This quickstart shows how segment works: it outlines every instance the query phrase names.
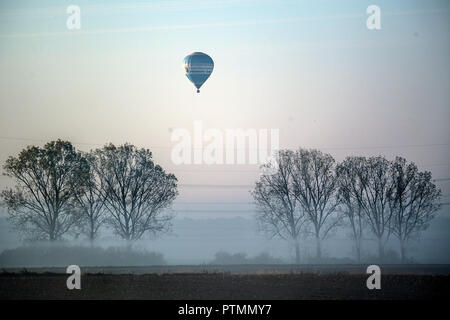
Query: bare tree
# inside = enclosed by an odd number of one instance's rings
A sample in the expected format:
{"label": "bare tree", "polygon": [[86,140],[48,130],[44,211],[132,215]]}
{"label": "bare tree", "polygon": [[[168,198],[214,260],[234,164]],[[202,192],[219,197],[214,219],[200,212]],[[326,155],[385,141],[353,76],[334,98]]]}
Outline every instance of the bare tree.
{"label": "bare tree", "polygon": [[116,233],[124,239],[130,241],[139,239],[147,232],[160,232],[166,230],[170,225],[171,215],[165,211],[172,203],[178,194],[176,177],[172,174],[166,174],[159,165],[155,165],[152,159],[152,153],[147,149],[138,149],[132,145],[126,144],[117,147],[110,143],[101,149],[96,149],[93,153],[97,158],[95,169],[101,180],[101,191],[105,199],[105,206],[110,215],[108,222]]}
{"label": "bare tree", "polygon": [[102,191],[102,181],[95,169],[97,158],[91,154],[85,154],[84,156],[87,161],[83,163],[86,167],[82,169],[83,174],[79,178],[73,180],[72,191],[75,201],[77,207],[81,213],[81,217],[78,225],[83,233],[85,233],[92,244],[97,237],[100,228],[104,223],[106,219],[104,204],[106,200],[106,195]]}
{"label": "bare tree", "polygon": [[7,176],[14,178],[17,184],[15,188],[3,191],[1,195],[8,209],[10,219],[18,230],[33,239],[48,239],[52,241],[64,236],[77,221],[79,216],[73,205],[73,197],[71,191],[71,184],[82,175],[79,171],[85,159],[76,151],[70,142],[58,140],[47,143],[43,148],[30,146],[20,152],[17,157],[9,157],[3,167]]}
{"label": "bare tree", "polygon": [[362,204],[359,200],[362,199],[364,191],[364,186],[358,178],[362,174],[365,167],[365,159],[360,157],[348,157],[338,165],[336,170],[339,184],[339,195],[344,213],[349,223],[351,230],[351,238],[354,240],[357,261],[361,263],[361,249],[365,222]]}
{"label": "bare tree", "polygon": [[390,236],[391,232],[390,226],[392,213],[391,206],[393,188],[390,173],[390,162],[383,157],[360,158],[363,164],[362,169],[357,171],[358,175],[358,182],[363,190],[356,194],[359,204],[363,210],[368,225],[372,232],[377,237],[379,256],[381,262],[384,257],[384,247]]}
{"label": "bare tree", "polygon": [[338,224],[341,221],[340,216],[336,209],[339,203],[338,194],[338,186],[334,167],[335,161],[333,157],[318,150],[311,150],[299,149],[295,154],[293,165],[293,177],[294,193],[296,198],[312,224],[312,228],[316,239],[316,254],[318,259],[321,259],[322,252],[321,247],[321,243]]}
{"label": "bare tree", "polygon": [[269,163],[262,166],[263,173],[256,184],[252,194],[256,202],[258,210],[256,216],[263,231],[271,237],[279,237],[290,242],[294,242],[296,263],[300,263],[300,236],[306,220],[304,213],[299,206],[293,192],[292,163],[294,152],[287,150],[280,150],[275,158],[277,163]]}
{"label": "bare tree", "polygon": [[441,192],[432,181],[431,173],[427,171],[423,172],[419,172],[417,166],[413,163],[407,163],[404,158],[398,157],[392,164],[391,171],[393,184],[392,201],[391,200],[392,219],[391,228],[393,233],[398,237],[400,244],[400,249],[402,262],[406,261],[406,250],[407,244],[411,237],[417,235],[428,227],[428,223],[433,219],[435,214],[440,208],[439,200]]}

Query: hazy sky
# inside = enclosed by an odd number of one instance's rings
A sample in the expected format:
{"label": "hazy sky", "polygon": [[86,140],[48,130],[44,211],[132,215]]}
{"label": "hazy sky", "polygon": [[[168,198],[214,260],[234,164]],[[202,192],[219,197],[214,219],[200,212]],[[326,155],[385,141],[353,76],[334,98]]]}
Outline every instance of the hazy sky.
{"label": "hazy sky", "polygon": [[[228,209],[251,209],[247,202],[251,201],[246,185],[253,184],[259,173],[255,165],[190,165],[174,166],[170,160],[170,129],[179,127],[192,130],[193,120],[201,120],[205,128],[224,130],[228,128],[280,129],[280,147],[316,147],[331,153],[339,160],[348,155],[384,155],[390,158],[401,155],[432,171],[435,178],[450,178],[450,144],[448,123],[450,118],[450,1],[284,1],[267,0],[219,1],[16,1],[0,2],[0,162],[27,146],[59,138],[71,140],[82,150],[96,148],[107,142],[120,143],[129,142],[152,150],[157,161],[179,178],[181,184],[243,185],[245,187],[181,187],[176,209],[202,210],[217,209],[216,215],[229,215]],[[198,94],[183,73],[182,64],[184,56],[195,51],[205,52],[215,60],[214,72]],[[381,30],[371,31],[366,28],[366,8],[372,3],[381,7]],[[72,32],[66,28],[67,8],[71,3],[81,7],[81,30]],[[449,202],[450,184],[449,180],[438,182],[443,190],[444,201]],[[1,189],[9,184],[3,176],[0,180]],[[191,215],[198,216],[211,214],[199,212]],[[232,213],[248,216],[250,212]],[[211,200],[216,205],[204,205]]]}

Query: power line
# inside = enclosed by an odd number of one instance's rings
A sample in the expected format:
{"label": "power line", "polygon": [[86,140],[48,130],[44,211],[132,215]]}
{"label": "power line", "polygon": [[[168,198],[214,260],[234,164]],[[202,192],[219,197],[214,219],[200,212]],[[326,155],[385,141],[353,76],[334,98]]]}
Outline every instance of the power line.
{"label": "power line", "polygon": [[255,186],[253,185],[240,185],[222,184],[181,184],[177,186],[183,187],[194,188],[252,188]]}
{"label": "power line", "polygon": [[374,146],[368,146],[348,147],[315,147],[319,149],[336,150],[341,150],[362,149],[382,149],[403,148],[414,148],[427,147],[446,146],[450,145],[450,143],[435,143],[431,144],[420,144],[400,145],[394,145]]}
{"label": "power line", "polygon": [[259,169],[247,170],[184,170],[170,169],[166,170],[169,171],[174,171],[178,173],[184,173],[188,172],[191,173],[245,173],[243,172],[250,173],[259,173],[260,171]]}
{"label": "power line", "polygon": [[[0,139],[5,140],[24,141],[38,142],[45,143],[46,143],[52,140],[46,140],[30,138],[12,137],[10,137],[0,136]],[[79,142],[72,142],[73,144],[82,145],[95,145],[100,146],[105,144],[94,143],[80,142]],[[62,140],[64,140],[63,138]]]}
{"label": "power line", "polygon": [[[312,148],[332,150],[341,150],[364,149],[381,149],[404,148],[417,148],[426,147],[449,146],[450,142],[447,143],[440,143],[418,144],[390,145],[370,146],[333,146],[329,147],[323,146],[305,146],[305,148]],[[45,143],[49,141],[47,140],[39,139],[22,137],[18,137],[0,136],[0,139],[7,140],[28,141],[41,142]],[[101,143],[83,142],[73,142],[73,144],[84,145],[94,145],[99,146],[104,145],[107,143],[99,144]],[[172,149],[172,146],[149,146],[146,148],[163,149]],[[258,148],[245,148],[248,149],[260,149]],[[204,149],[202,148],[190,148],[193,149]]]}
{"label": "power line", "polygon": [[[238,184],[180,184],[177,186],[184,188],[253,188],[254,186],[255,185],[247,184],[240,185]],[[441,178],[437,179],[433,179],[436,181],[449,181],[450,179],[450,178]],[[6,176],[0,175],[0,178],[6,179],[10,177]]]}
{"label": "power line", "polygon": [[[210,210],[206,209],[200,209],[196,210],[190,209],[174,209],[170,211],[181,213],[255,213],[259,211],[255,210],[243,210],[241,209],[237,210],[223,209],[225,210],[213,209]],[[439,203],[439,204],[444,206],[449,205],[450,205],[449,201],[445,203]]]}
{"label": "power line", "polygon": [[420,164],[417,166],[429,167],[433,167],[446,166],[450,166],[450,163],[443,163],[439,164]]}
{"label": "power line", "polygon": [[[13,137],[0,136],[0,139],[7,140],[22,141],[26,141],[37,142],[46,143],[50,141],[52,141],[52,139],[48,140],[38,139],[29,138]],[[72,144],[77,145],[82,145],[99,146],[103,146],[109,143],[104,143],[84,142],[73,142],[71,141]],[[161,149],[168,149],[172,147],[164,146],[152,146],[146,148]],[[67,139],[62,139],[61,137],[61,140],[69,140]]]}
{"label": "power line", "polygon": [[253,205],[256,203],[252,202],[174,202],[174,205],[215,205]]}
{"label": "power line", "polygon": [[[190,170],[186,169],[178,170],[175,168],[171,168],[166,171],[173,171],[179,173],[198,173],[202,174],[203,173],[258,173],[262,171],[258,169],[238,170]],[[450,166],[450,163],[443,163],[441,164],[418,164],[418,166],[427,167],[448,166]]]}
{"label": "power line", "polygon": [[172,211],[182,213],[255,213],[258,211],[254,210],[217,210],[219,209],[212,210],[208,210],[204,209],[196,210],[189,209],[185,210],[179,209],[170,210]]}

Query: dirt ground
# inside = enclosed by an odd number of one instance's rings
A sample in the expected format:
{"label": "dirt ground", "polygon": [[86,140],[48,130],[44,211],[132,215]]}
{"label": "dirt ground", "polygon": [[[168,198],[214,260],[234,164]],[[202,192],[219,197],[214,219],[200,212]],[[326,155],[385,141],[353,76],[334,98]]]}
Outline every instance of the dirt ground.
{"label": "dirt ground", "polygon": [[368,290],[366,286],[368,275],[343,273],[257,274],[205,273],[133,274],[81,274],[81,290],[68,290],[66,286],[67,274],[35,273],[25,273],[0,273],[0,299],[193,299],[259,299],[263,300],[282,299],[392,299],[443,299],[448,297],[447,291],[450,286],[450,275],[404,274],[391,274],[383,275],[381,279],[381,290]]}

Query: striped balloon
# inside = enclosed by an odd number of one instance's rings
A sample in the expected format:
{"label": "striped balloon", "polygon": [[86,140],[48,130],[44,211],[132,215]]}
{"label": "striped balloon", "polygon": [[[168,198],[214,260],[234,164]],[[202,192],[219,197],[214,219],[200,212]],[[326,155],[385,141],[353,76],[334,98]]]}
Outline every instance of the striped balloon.
{"label": "striped balloon", "polygon": [[201,52],[195,52],[185,57],[184,62],[184,67],[187,78],[194,84],[197,89],[197,93],[200,93],[200,88],[207,79],[208,79],[212,72],[214,67],[214,62],[210,56]]}

